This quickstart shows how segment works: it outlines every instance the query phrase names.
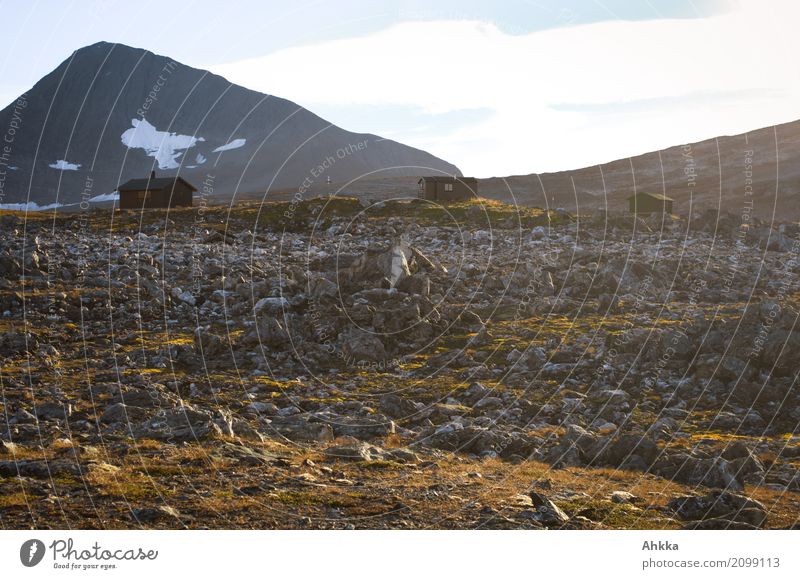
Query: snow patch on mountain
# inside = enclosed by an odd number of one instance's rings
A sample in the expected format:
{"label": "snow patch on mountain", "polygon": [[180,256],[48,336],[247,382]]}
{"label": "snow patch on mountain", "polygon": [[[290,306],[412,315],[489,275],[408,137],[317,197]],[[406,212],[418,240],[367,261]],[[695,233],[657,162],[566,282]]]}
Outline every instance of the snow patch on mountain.
{"label": "snow patch on mountain", "polygon": [[[33,201],[26,203],[10,203],[0,204],[0,210],[23,211],[28,211],[32,212],[50,210],[65,207],[75,207],[80,203],[69,203],[65,204],[59,203],[55,203],[40,205]],[[112,201],[119,201],[119,193],[113,192],[111,193],[101,194],[88,199],[88,203],[96,203]]]}
{"label": "snow patch on mountain", "polygon": [[117,201],[119,198],[119,193],[115,192],[110,193],[102,194],[93,197],[89,199],[89,202],[93,202],[97,203],[98,202]]}
{"label": "snow patch on mountain", "polygon": [[79,164],[70,163],[62,159],[48,165],[51,168],[63,171],[76,171],[82,166]]}
{"label": "snow patch on mountain", "polygon": [[156,159],[160,169],[172,169],[179,168],[178,158],[186,150],[205,140],[204,138],[178,134],[159,130],[145,119],[135,119],[131,120],[132,128],[126,130],[121,136],[121,142],[129,148],[136,148],[143,149],[147,155]]}
{"label": "snow patch on mountain", "polygon": [[216,148],[211,152],[216,153],[236,149],[241,147],[246,144],[246,139],[240,138],[241,139],[236,139],[226,144]]}
{"label": "snow patch on mountain", "polygon": [[29,202],[27,203],[12,203],[0,204],[0,209],[4,210],[19,211],[41,211],[59,208],[65,206],[60,203],[53,203],[41,206],[34,202]]}

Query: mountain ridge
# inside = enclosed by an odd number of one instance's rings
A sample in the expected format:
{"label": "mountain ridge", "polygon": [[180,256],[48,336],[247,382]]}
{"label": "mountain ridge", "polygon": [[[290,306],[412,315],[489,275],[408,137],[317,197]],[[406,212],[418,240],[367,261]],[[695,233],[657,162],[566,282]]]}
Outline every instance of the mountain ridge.
{"label": "mountain ridge", "polygon": [[[199,182],[213,169],[216,191],[231,194],[238,190],[261,190],[299,186],[322,160],[332,156],[336,159],[318,178],[347,181],[369,173],[403,176],[430,174],[461,174],[457,167],[426,152],[373,134],[346,131],[292,101],[241,87],[216,74],[189,66],[147,50],[114,43],[100,42],[77,50],[20,97],[25,103],[6,168],[2,202],[78,202],[90,177],[93,195],[108,195],[121,181],[150,174],[151,169],[167,176],[178,174]],[[10,125],[16,100],[0,112],[0,128]]]}
{"label": "mountain ridge", "polygon": [[636,192],[649,191],[665,194],[675,199],[674,211],[682,215],[697,210],[711,209],[754,214],[768,219],[775,215],[784,218],[800,219],[800,125],[800,119],[741,133],[714,137],[690,143],[672,145],[665,148],[590,166],[555,172],[489,178],[480,180],[481,193],[492,197],[548,207],[561,207],[580,213],[602,210],[625,210],[627,197]]}

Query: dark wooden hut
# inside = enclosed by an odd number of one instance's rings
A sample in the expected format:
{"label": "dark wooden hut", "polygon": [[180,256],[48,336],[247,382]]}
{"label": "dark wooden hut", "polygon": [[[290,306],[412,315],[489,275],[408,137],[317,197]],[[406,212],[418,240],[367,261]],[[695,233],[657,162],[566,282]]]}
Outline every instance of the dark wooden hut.
{"label": "dark wooden hut", "polygon": [[120,209],[144,209],[157,208],[188,207],[192,206],[193,198],[193,192],[198,191],[195,187],[181,177],[167,177],[157,178],[153,170],[149,178],[132,179],[118,187]]}
{"label": "dark wooden hut", "polygon": [[477,197],[478,189],[477,179],[470,177],[461,177],[436,176],[432,177],[423,177],[418,180],[419,190],[419,197],[424,199],[438,201],[454,201],[465,200]]}

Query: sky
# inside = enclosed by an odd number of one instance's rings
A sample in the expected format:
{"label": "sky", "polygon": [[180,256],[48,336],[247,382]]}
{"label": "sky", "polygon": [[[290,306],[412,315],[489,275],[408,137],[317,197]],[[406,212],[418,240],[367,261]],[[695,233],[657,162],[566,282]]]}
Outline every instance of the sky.
{"label": "sky", "polygon": [[9,103],[80,47],[104,40],[144,48],[191,66],[208,69],[246,87],[292,100],[347,130],[375,133],[426,150],[457,165],[465,174],[480,177],[554,171],[592,165],[669,146],[726,134],[734,134],[800,118],[800,71],[793,59],[800,51],[800,6],[788,0],[513,0],[499,1],[457,0],[311,1],[277,2],[249,0],[217,1],[60,1],[0,2],[0,11],[5,25],[0,56],[0,101]]}

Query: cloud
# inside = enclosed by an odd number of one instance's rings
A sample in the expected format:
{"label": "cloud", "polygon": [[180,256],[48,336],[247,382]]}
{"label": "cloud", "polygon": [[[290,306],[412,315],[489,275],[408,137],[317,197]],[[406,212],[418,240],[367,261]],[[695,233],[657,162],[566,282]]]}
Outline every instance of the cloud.
{"label": "cloud", "polygon": [[[768,126],[800,117],[800,78],[792,60],[800,47],[795,28],[800,18],[800,7],[790,2],[760,3],[744,0],[736,10],[708,18],[605,22],[510,36],[492,24],[476,21],[407,22],[364,36],[281,50],[263,57],[210,67],[233,82],[294,100],[335,123],[345,107],[354,111],[366,106],[418,111],[420,115],[443,115],[466,110],[489,110],[491,114],[425,131],[396,131],[392,137],[454,162],[469,175],[490,176],[567,169],[598,163],[671,145]],[[351,130],[372,130],[368,127],[344,125]]]}

